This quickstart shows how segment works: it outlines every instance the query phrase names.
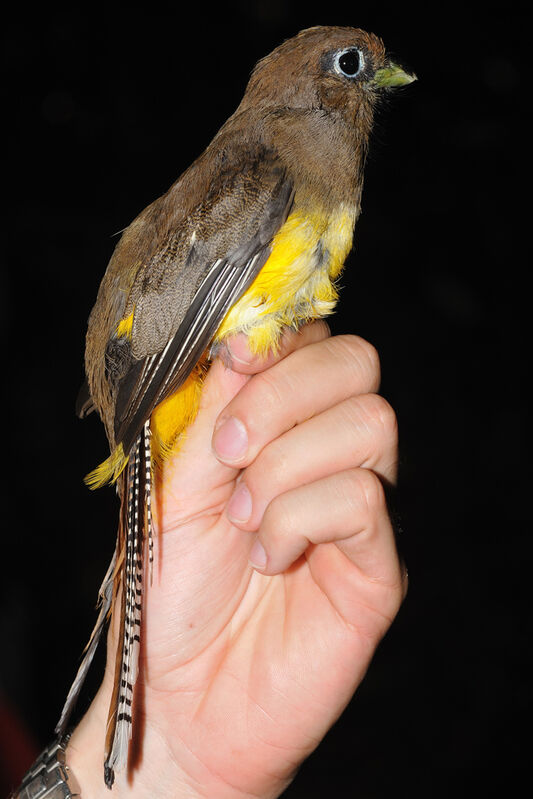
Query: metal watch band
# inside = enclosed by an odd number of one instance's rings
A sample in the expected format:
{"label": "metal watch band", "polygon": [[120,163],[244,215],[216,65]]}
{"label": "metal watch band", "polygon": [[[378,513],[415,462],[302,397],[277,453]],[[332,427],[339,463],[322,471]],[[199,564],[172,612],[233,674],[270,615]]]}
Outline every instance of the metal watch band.
{"label": "metal watch band", "polygon": [[65,762],[65,753],[70,735],[66,735],[48,746],[35,761],[26,774],[19,788],[12,794],[11,799],[67,799],[80,796],[80,790],[76,780]]}

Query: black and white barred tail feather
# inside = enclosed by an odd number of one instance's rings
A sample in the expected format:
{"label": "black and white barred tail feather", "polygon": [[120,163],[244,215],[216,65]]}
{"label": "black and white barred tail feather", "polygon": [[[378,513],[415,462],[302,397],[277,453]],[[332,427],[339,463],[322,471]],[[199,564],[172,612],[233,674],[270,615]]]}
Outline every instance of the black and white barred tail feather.
{"label": "black and white barred tail feather", "polygon": [[104,768],[104,776],[107,787],[112,788],[116,773],[126,768],[129,743],[132,731],[134,688],[138,672],[143,584],[143,539],[147,536],[151,562],[153,546],[151,518],[151,463],[150,430],[148,420],[139,435],[130,454],[122,497],[123,506],[121,510],[122,538],[125,542],[125,555],[122,573],[122,598],[121,619],[115,671],[115,684],[109,712],[106,739],[106,756]]}
{"label": "black and white barred tail feather", "polygon": [[70,717],[76,703],[102,634],[113,601],[113,581],[115,568],[117,560],[117,548],[116,548],[109,566],[99,591],[99,612],[96,623],[84,652],[83,658],[75,678],[70,689],[62,711],[61,716],[55,729],[55,733],[63,737],[66,733]]}
{"label": "black and white barred tail feather", "polygon": [[144,521],[145,527],[145,535],[148,541],[149,565],[149,577],[150,585],[152,585],[153,579],[154,547],[154,542],[151,503],[152,479],[152,459],[151,436],[150,419],[144,424],[144,489],[144,507],[145,517]]}

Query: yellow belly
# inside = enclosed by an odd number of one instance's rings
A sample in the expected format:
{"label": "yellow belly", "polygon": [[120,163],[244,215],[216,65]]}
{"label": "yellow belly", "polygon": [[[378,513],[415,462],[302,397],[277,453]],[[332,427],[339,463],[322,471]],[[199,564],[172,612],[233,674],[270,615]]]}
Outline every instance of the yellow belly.
{"label": "yellow belly", "polygon": [[[334,282],[340,275],[346,257],[351,247],[357,209],[345,206],[332,215],[294,212],[274,238],[270,256],[251,286],[226,315],[215,336],[215,344],[241,331],[247,334],[251,351],[262,355],[277,347],[282,329],[287,326],[297,327],[309,320],[326,316],[332,312],[339,296]],[[204,371],[194,373],[181,389],[158,406],[152,416],[156,460],[161,460],[173,447],[186,428],[194,419],[197,412]]]}
{"label": "yellow belly", "polygon": [[[273,239],[271,254],[253,283],[227,314],[216,333],[214,344],[219,343],[229,336],[241,332],[246,333],[251,350],[259,355],[277,347],[282,329],[288,325],[295,328],[312,319],[324,317],[333,311],[338,295],[335,283],[341,272],[346,257],[352,245],[353,230],[358,210],[355,206],[342,205],[336,213],[310,212],[301,209],[292,213]],[[178,444],[185,430],[194,420],[198,409],[202,385],[206,369],[205,364],[199,364],[180,389],[157,406],[152,415],[151,421],[153,456],[156,464],[161,462]],[[117,478],[127,459],[120,447],[88,477],[87,482],[94,487]],[[121,336],[131,334],[134,313],[120,322],[117,331]]]}
{"label": "yellow belly", "polygon": [[263,354],[276,347],[283,326],[297,327],[311,319],[326,316],[332,312],[338,297],[334,281],[338,278],[351,245],[356,213],[356,208],[347,206],[339,209],[336,214],[311,214],[300,211],[292,214],[274,238],[270,256],[253,283],[241,298],[229,311],[216,334],[215,344],[231,334],[243,332],[248,335],[250,348],[254,353]]}

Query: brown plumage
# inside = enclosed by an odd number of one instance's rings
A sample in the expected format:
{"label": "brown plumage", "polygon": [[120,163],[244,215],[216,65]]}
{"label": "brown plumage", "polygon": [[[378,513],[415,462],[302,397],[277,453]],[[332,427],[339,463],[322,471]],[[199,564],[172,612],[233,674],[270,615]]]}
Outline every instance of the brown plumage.
{"label": "brown plumage", "polygon": [[[83,414],[95,407],[103,421],[113,456],[97,473],[94,483],[117,479],[121,509],[115,562],[121,567],[109,571],[101,590],[102,608],[87,657],[81,668],[57,729],[64,729],[112,600],[111,581],[122,586],[121,633],[117,655],[116,689],[110,710],[106,747],[106,784],[111,788],[115,770],[124,766],[131,727],[131,708],[140,621],[142,537],[152,537],[146,509],[149,502],[154,444],[159,453],[158,463],[196,413],[194,388],[201,388],[202,371],[197,365],[230,334],[242,329],[258,351],[274,347],[283,325],[296,325],[331,311],[337,296],[333,285],[351,245],[352,232],[360,207],[364,165],[375,105],[383,91],[414,79],[386,59],[383,43],[376,36],[354,28],[318,27],[306,30],[281,45],[256,65],[241,103],[204,152],[163,196],[146,208],[124,232],[111,259],[89,321],[85,360],[88,388],[79,406]],[[178,391],[190,405],[171,429],[167,429],[172,415],[161,410]],[[257,281],[263,281],[260,294],[253,295]]]}

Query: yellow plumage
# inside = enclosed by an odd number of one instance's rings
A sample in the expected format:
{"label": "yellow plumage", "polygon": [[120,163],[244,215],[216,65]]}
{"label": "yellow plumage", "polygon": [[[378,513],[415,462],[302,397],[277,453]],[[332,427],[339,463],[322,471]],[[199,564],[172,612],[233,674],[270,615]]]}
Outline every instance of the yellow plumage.
{"label": "yellow plumage", "polygon": [[[227,314],[220,326],[214,340],[215,344],[236,333],[243,332],[247,335],[251,352],[262,355],[276,348],[283,328],[287,326],[296,328],[310,319],[326,316],[333,311],[338,297],[335,281],[339,276],[352,243],[353,229],[357,212],[356,206],[341,205],[335,213],[300,209],[291,214],[273,239],[271,254],[253,283]],[[206,367],[205,362],[197,365],[180,389],[160,403],[152,414],[151,422],[153,462],[158,466],[172,452],[197,414]],[[108,482],[115,482],[128,460],[120,444],[109,457],[85,478],[90,488],[96,488]],[[116,331],[119,336],[132,336],[134,311],[119,322]]]}
{"label": "yellow plumage", "polygon": [[133,323],[134,315],[134,310],[128,316],[120,320],[119,324],[117,326],[116,332],[119,337],[127,337],[131,338],[132,332]]}
{"label": "yellow plumage", "polygon": [[180,389],[161,402],[152,413],[151,422],[153,459],[157,465],[161,465],[162,461],[172,452],[178,442],[182,443],[183,435],[188,426],[194,421],[198,410],[203,381],[206,371],[204,364],[199,363]]}
{"label": "yellow plumage", "polygon": [[355,206],[341,206],[336,213],[315,212],[311,213],[304,209],[292,213],[273,239],[271,254],[251,286],[227,314],[216,334],[215,342],[223,340],[226,336],[241,332],[247,333],[251,352],[263,355],[276,346],[283,326],[297,327],[309,319],[325,316],[332,312],[338,297],[334,282],[340,273],[345,259],[351,247],[356,211]]}
{"label": "yellow plumage", "polygon": [[92,489],[97,489],[108,483],[115,483],[126,465],[128,461],[128,456],[124,452],[122,444],[119,444],[113,451],[109,457],[88,474],[84,478],[86,485]]}

